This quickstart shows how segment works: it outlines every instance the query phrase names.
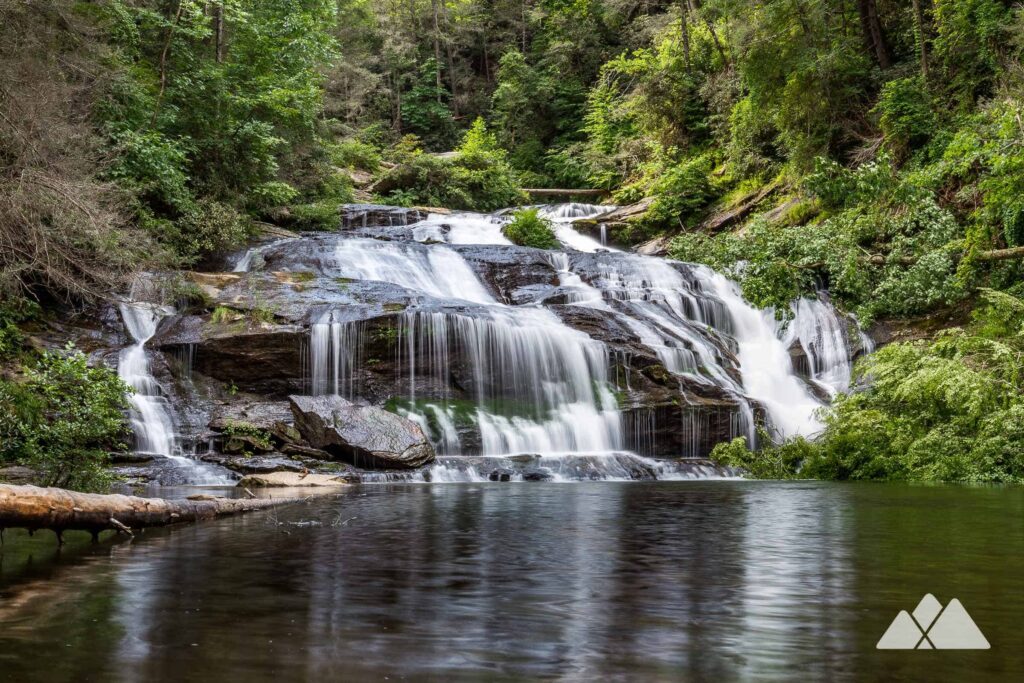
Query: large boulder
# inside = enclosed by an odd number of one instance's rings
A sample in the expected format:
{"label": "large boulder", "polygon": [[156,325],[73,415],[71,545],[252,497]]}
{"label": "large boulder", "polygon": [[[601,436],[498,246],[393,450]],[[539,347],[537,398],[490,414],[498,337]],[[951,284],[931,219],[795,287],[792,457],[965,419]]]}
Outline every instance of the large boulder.
{"label": "large boulder", "polygon": [[419,468],[435,460],[435,452],[421,428],[409,420],[380,408],[357,405],[336,396],[321,396],[317,397],[291,396],[290,400],[296,426],[306,441],[312,446],[337,456],[357,466],[369,469]]}

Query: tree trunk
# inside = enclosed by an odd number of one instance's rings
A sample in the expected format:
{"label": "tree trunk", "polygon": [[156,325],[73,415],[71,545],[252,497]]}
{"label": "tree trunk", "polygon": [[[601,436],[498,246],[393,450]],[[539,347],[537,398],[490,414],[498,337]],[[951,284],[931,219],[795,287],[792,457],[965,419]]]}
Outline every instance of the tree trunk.
{"label": "tree trunk", "polygon": [[167,63],[174,34],[182,16],[183,8],[183,0],[178,0],[177,9],[172,23],[168,28],[166,39],[160,56],[158,68],[159,78],[159,88],[152,116],[150,126],[155,126],[166,88],[167,76]]}
{"label": "tree trunk", "polygon": [[680,28],[684,54],[684,62],[687,74],[691,74],[691,49],[689,33],[688,10],[686,0],[682,0],[679,4],[680,14]]}
{"label": "tree trunk", "polygon": [[218,64],[223,63],[225,54],[224,25],[224,11],[223,2],[219,2],[214,6],[215,40],[215,59]]}
{"label": "tree trunk", "polygon": [[30,486],[0,485],[0,532],[6,528],[24,528],[32,532],[39,529],[48,529],[57,533],[58,539],[65,530],[78,530],[90,532],[94,537],[104,530],[113,530],[126,533],[131,529],[137,529],[213,519],[221,516],[264,509],[300,501],[300,498],[257,498],[245,499],[205,498],[201,500],[170,500],[119,495],[86,494],[61,489]]}
{"label": "tree trunk", "polygon": [[920,66],[922,78],[927,82],[929,75],[928,36],[928,32],[924,17],[923,0],[913,0],[913,6],[916,38],[918,45]]}
{"label": "tree trunk", "polygon": [[729,67],[731,64],[729,59],[720,40],[714,25],[708,17],[701,15],[699,0],[687,0],[694,15],[703,19],[708,29],[714,44],[725,66]]}
{"label": "tree trunk", "polygon": [[443,104],[442,97],[443,86],[441,69],[442,67],[440,42],[441,38],[440,31],[439,13],[438,0],[431,0],[432,7],[433,27],[433,46],[435,65],[435,72],[436,98],[438,104]]}
{"label": "tree trunk", "polygon": [[882,69],[887,69],[891,67],[892,63],[888,47],[877,12],[876,0],[857,0],[857,5],[862,27],[865,42],[870,52],[872,52],[877,62]]}
{"label": "tree trunk", "polygon": [[453,40],[451,33],[451,26],[447,8],[447,3],[442,0],[441,5],[442,17],[445,29],[445,38],[444,42],[447,61],[451,98],[451,105],[453,116],[458,118],[459,114],[458,97],[454,58],[452,46]]}

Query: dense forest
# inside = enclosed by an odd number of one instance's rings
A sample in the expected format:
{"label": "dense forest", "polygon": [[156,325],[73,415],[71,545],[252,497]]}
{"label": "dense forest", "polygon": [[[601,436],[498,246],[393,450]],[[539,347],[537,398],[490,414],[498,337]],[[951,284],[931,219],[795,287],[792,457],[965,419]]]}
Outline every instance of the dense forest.
{"label": "dense forest", "polygon": [[122,291],[139,271],[194,268],[247,242],[266,222],[296,230],[336,230],[340,205],[354,201],[488,211],[529,202],[521,188],[606,189],[613,203],[643,209],[612,229],[613,241],[627,247],[658,238],[673,258],[709,265],[737,281],[750,301],[786,316],[792,299],[824,290],[865,326],[881,325],[900,334],[859,366],[860,387],[828,411],[822,436],[748,451],[742,440],[719,447],[715,457],[765,477],[881,478],[1020,482],[1024,475],[1024,10],[1009,0],[675,0],[208,0],[0,0],[0,363],[0,459],[34,463],[52,484],[93,487],[105,477],[96,465],[125,432],[117,377],[88,366],[80,353],[38,353],[31,334],[58,311],[86,307]]}

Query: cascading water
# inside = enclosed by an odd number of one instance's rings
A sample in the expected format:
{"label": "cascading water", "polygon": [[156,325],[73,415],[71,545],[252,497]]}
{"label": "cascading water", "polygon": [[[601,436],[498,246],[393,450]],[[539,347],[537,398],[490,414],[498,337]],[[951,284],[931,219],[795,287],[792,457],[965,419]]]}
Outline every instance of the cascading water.
{"label": "cascading water", "polygon": [[[332,274],[355,279],[389,282],[442,299],[450,304],[471,304],[434,311],[408,311],[400,317],[396,335],[406,383],[405,398],[415,403],[417,381],[425,376],[448,382],[450,358],[462,358],[469,369],[466,381],[475,388],[472,418],[480,434],[483,451],[488,454],[594,452],[607,452],[623,449],[621,420],[608,380],[605,348],[582,333],[565,326],[556,315],[541,307],[513,307],[496,302],[461,255],[445,247],[402,244],[359,239],[342,241],[335,249]],[[328,311],[311,329],[311,384],[314,393],[333,393],[355,398],[360,391],[353,377],[361,364],[360,354],[366,346],[365,327],[361,322],[339,322],[336,311]],[[459,442],[442,428],[436,446],[443,453],[459,449]]]}
{"label": "cascading water", "polygon": [[167,312],[151,303],[120,303],[119,309],[126,328],[135,343],[120,352],[118,362],[118,376],[134,390],[129,397],[129,417],[138,452],[160,456],[182,470],[186,483],[200,485],[219,485],[231,483],[231,478],[217,468],[181,455],[169,405],[151,371],[145,345],[155,335],[159,322]]}
{"label": "cascading water", "polygon": [[135,343],[120,352],[118,364],[118,376],[134,390],[129,399],[131,406],[130,417],[132,429],[135,436],[137,450],[170,458],[175,456],[175,432],[166,401],[162,395],[159,386],[151,373],[145,347],[146,342],[155,334],[158,322],[162,316],[154,305],[121,303],[120,308],[121,316],[130,335]]}
{"label": "cascading water", "polygon": [[[319,238],[303,251],[268,250],[276,269],[313,269],[344,290],[354,286],[359,307],[376,300],[376,313],[336,306],[314,309],[309,342],[309,388],[313,394],[336,394],[360,401],[369,393],[423,427],[442,457],[479,453],[497,460],[533,453],[545,460],[569,457],[581,467],[584,458],[636,458],[655,451],[655,433],[666,428],[665,419],[682,421],[674,429],[683,435],[674,455],[703,455],[710,445],[701,435],[711,429],[717,441],[743,435],[753,444],[760,415],[778,436],[812,435],[821,428],[815,413],[823,404],[794,370],[789,348],[799,342],[812,365],[808,379],[840,392],[849,384],[850,345],[836,333],[844,323],[826,302],[797,301],[792,325],[781,329],[771,313],[751,308],[734,284],[708,268],[620,252],[575,231],[572,221],[605,212],[609,207],[565,205],[540,209],[568,250],[539,253],[512,247],[501,231],[509,214],[431,214],[418,222],[401,220],[377,228],[363,220],[351,227],[352,234]],[[581,308],[627,332],[679,385],[670,419],[663,410],[621,402],[630,391],[630,358],[562,319]],[[524,288],[503,281],[502,268],[537,267],[537,257],[548,266],[552,283],[541,272]],[[474,479],[481,470],[448,462],[430,476]],[[367,292],[399,292],[400,303],[358,297]],[[639,459],[628,466],[648,471]],[[558,297],[546,299],[554,283]]]}
{"label": "cascading water", "polygon": [[866,353],[873,352],[874,346],[870,338],[858,329],[853,329],[849,322],[840,318],[834,308],[828,302],[826,293],[821,292],[817,299],[800,299],[791,306],[793,317],[786,329],[783,342],[787,348],[798,343],[807,359],[806,371],[810,379],[819,385],[832,397],[847,390],[851,384],[854,347],[849,337],[855,334],[860,350]]}

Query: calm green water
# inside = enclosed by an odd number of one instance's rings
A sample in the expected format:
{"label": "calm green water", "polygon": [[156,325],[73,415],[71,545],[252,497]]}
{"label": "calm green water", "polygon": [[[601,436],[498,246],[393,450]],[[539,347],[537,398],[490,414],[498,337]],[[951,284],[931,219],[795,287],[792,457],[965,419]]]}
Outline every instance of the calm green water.
{"label": "calm green water", "polygon": [[[167,531],[149,532],[132,543],[76,544],[56,554],[51,533],[31,539],[8,532],[0,563],[0,679],[10,681],[357,681],[368,680],[507,681],[958,680],[1024,680],[1024,489],[1013,488],[917,487],[810,483],[684,482],[366,486],[314,503]],[[943,602],[959,597],[993,646],[987,651],[876,651],[874,644],[900,609],[912,609],[927,591]]]}

